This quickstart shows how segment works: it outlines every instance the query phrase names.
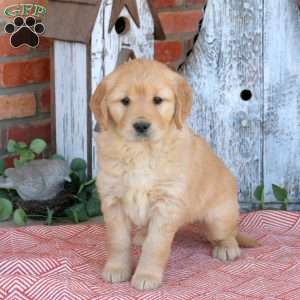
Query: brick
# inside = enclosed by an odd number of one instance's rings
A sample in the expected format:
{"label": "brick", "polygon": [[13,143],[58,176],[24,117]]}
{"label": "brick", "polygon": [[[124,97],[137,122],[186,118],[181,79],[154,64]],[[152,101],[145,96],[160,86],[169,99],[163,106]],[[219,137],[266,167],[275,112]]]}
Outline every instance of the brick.
{"label": "brick", "polygon": [[207,1],[205,0],[185,0],[186,5],[199,5],[203,6],[205,5]]}
{"label": "brick", "polygon": [[45,89],[44,89],[39,92],[39,111],[42,112],[50,112],[51,110],[51,93],[49,88]]}
{"label": "brick", "polygon": [[159,13],[159,17],[162,24],[162,26],[166,34],[180,33],[197,32],[198,30],[198,24],[202,17],[202,12],[198,10],[190,10],[186,11],[166,12]]}
{"label": "brick", "polygon": [[28,47],[24,45],[18,48],[13,48],[10,44],[10,36],[6,34],[2,35],[0,35],[0,57],[2,56],[6,57],[7,56],[11,56],[24,55],[28,53],[30,51]]}
{"label": "brick", "polygon": [[153,0],[153,4],[155,8],[159,9],[166,8],[172,8],[174,7],[183,5],[186,2],[183,0]]}
{"label": "brick", "polygon": [[14,163],[13,162],[15,158],[16,160],[17,156],[8,155],[3,157],[5,164],[5,168],[9,168],[14,167]]}
{"label": "brick", "polygon": [[13,87],[23,85],[48,81],[50,80],[50,63],[48,57],[41,58],[37,58],[26,61],[11,62],[5,63],[0,64],[0,86],[5,87]]}
{"label": "brick", "polygon": [[6,129],[0,129],[0,150],[5,148],[6,146]]}
{"label": "brick", "polygon": [[153,2],[154,7],[157,9],[173,8],[181,6],[184,6],[199,5],[203,6],[206,2],[206,0],[152,0]]}
{"label": "brick", "polygon": [[25,94],[10,95],[6,95],[0,96],[0,120],[15,118],[28,117],[34,115],[36,112],[36,101],[34,95],[31,93],[23,93]]}
{"label": "brick", "polygon": [[11,127],[7,129],[7,139],[13,139],[17,141],[22,141],[28,143],[30,143],[33,139],[37,138],[41,138],[48,142],[49,144],[51,141],[51,124],[49,120],[45,121],[37,121],[33,123],[21,125],[17,125],[13,127]]}
{"label": "brick", "polygon": [[44,37],[42,37],[41,36],[39,45],[37,49],[41,51],[45,51],[49,50],[52,46],[52,40],[49,39]]}
{"label": "brick", "polygon": [[182,42],[178,41],[174,41],[168,40],[170,41],[156,41],[155,44],[155,59],[160,61],[163,62],[171,62],[176,61],[182,57],[182,53],[183,49]]}

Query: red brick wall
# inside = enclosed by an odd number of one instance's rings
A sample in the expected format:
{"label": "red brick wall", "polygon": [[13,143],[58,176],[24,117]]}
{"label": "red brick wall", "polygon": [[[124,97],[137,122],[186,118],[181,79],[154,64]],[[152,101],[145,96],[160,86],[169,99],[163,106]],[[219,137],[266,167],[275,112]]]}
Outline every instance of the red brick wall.
{"label": "red brick wall", "polygon": [[152,0],[159,13],[159,17],[161,21],[164,31],[166,34],[167,40],[163,41],[155,41],[155,59],[168,64],[175,69],[185,60],[187,54],[192,48],[195,35],[198,33],[199,27],[199,23],[201,22],[203,15],[202,13],[206,0]]}
{"label": "red brick wall", "polygon": [[[5,147],[8,139],[13,139],[20,141],[28,142],[37,137],[44,138],[47,142],[51,143],[50,90],[50,73],[49,50],[51,46],[50,40],[42,39],[40,45],[37,49],[31,49],[25,46],[15,49],[10,46],[8,35],[4,33],[4,21],[0,20],[0,156],[6,157]],[[8,158],[7,162],[12,162]]]}
{"label": "red brick wall", "polygon": [[[50,90],[50,71],[49,54],[50,42],[43,38],[38,49],[31,49],[25,46],[14,50],[9,44],[9,37],[4,32],[3,28],[4,24],[0,21],[0,157],[6,155],[5,150],[6,141],[11,138],[20,141],[30,142],[34,138],[44,138],[47,142],[51,143]],[[199,22],[202,18],[202,10],[205,0],[153,0],[155,7],[157,8],[162,25],[167,36],[167,41],[155,41],[155,58],[160,61],[166,63],[175,69],[184,61],[187,52],[191,49],[195,35],[198,31]]]}

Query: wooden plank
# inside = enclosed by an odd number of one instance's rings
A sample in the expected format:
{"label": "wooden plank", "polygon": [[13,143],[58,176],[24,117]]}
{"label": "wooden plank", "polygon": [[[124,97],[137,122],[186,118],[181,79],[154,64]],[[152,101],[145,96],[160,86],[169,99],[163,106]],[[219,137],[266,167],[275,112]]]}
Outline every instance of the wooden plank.
{"label": "wooden plank", "polygon": [[51,130],[51,150],[55,153],[57,152],[56,137],[56,126],[53,126],[53,124],[56,124],[56,116],[55,97],[55,69],[54,65],[55,59],[54,47],[51,47],[49,51],[51,52],[49,53],[50,59],[50,90],[51,92],[50,96],[51,106],[51,125],[52,123]]}
{"label": "wooden plank", "polygon": [[84,44],[55,41],[54,46],[55,59],[54,63],[55,69],[55,94],[56,128],[56,138],[57,152],[65,157],[69,161],[76,157],[87,159],[87,77],[86,47]]}
{"label": "wooden plank", "polygon": [[[104,34],[103,27],[104,13],[105,13],[104,9],[104,5],[101,5],[95,22],[91,37],[91,95],[95,91],[98,84],[100,83],[104,76]],[[91,156],[91,163],[92,173],[95,177],[97,170],[97,162],[96,151],[95,138],[97,133],[94,130],[96,125],[96,121],[92,115],[91,123],[92,121],[91,128],[92,133],[91,134],[92,140],[88,142],[91,147],[89,150],[91,153],[90,158]]]}
{"label": "wooden plank", "polygon": [[164,40],[166,39],[166,35],[165,34],[160,20],[158,14],[157,9],[155,8],[152,0],[147,0],[148,5],[152,15],[154,24],[154,36],[156,40]]}
{"label": "wooden plank", "polygon": [[[264,72],[264,132],[265,136],[264,149],[264,178],[267,201],[274,201],[271,191],[271,185],[274,183],[288,188],[289,196],[291,202],[299,202],[300,196],[300,15],[299,10],[295,0],[265,0],[264,15],[265,40],[264,41],[264,63],[265,67]],[[291,208],[299,208],[299,206],[292,205]]]}
{"label": "wooden plank", "polygon": [[[132,49],[137,58],[153,58],[154,54],[154,28],[153,19],[147,3],[146,1],[136,1],[141,22],[139,29],[131,17],[125,6],[121,12],[120,15],[128,18],[130,22],[130,29],[127,33],[119,35],[114,28],[109,34],[109,27],[113,2],[112,0],[109,0],[104,2],[100,9],[92,34],[92,93],[96,89],[97,85],[101,82],[102,78],[112,72],[117,64],[118,57],[120,52],[123,48]],[[93,139],[92,146],[92,166],[94,176],[97,171],[96,157],[95,144]],[[95,120],[93,120],[93,128],[95,125]],[[95,138],[96,133],[93,134]]]}
{"label": "wooden plank", "polygon": [[[189,123],[196,132],[204,137],[212,146],[238,179],[240,192],[239,198],[243,211],[252,209],[252,197],[255,187],[262,182],[262,99],[263,95],[262,72],[262,27],[263,13],[262,0],[233,0],[229,1],[215,0],[208,1],[202,28],[193,51],[184,67],[184,71],[194,91],[194,99],[192,112]],[[240,94],[243,89],[248,89],[252,91],[253,97],[249,102],[241,101]]]}

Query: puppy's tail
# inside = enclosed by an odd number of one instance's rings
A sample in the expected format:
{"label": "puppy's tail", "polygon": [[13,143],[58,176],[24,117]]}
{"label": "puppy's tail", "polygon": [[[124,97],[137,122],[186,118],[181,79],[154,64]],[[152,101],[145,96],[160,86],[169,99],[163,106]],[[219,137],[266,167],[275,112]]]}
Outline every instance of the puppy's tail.
{"label": "puppy's tail", "polygon": [[260,246],[260,243],[253,238],[250,237],[243,233],[239,232],[237,233],[236,239],[240,247],[245,248],[251,248],[255,247]]}

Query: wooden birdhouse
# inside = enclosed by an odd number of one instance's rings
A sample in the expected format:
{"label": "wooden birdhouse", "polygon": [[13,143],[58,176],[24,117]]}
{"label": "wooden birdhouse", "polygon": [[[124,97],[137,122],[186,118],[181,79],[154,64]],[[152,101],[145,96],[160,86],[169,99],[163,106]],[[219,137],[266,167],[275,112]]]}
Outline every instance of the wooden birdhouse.
{"label": "wooden birdhouse", "polygon": [[46,31],[45,36],[55,39],[52,56],[52,75],[55,107],[54,112],[56,151],[70,160],[75,157],[81,157],[89,162],[89,167],[95,174],[95,153],[92,140],[94,122],[88,108],[90,97],[93,92],[104,76],[112,72],[117,65],[131,58],[153,58],[154,52],[154,37],[161,40],[164,36],[157,15],[150,1],[134,0],[55,0],[49,2],[47,17],[45,21]]}

